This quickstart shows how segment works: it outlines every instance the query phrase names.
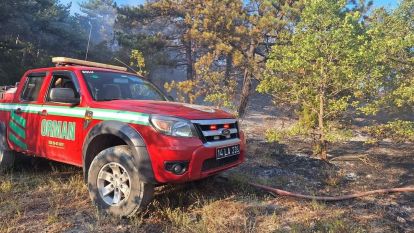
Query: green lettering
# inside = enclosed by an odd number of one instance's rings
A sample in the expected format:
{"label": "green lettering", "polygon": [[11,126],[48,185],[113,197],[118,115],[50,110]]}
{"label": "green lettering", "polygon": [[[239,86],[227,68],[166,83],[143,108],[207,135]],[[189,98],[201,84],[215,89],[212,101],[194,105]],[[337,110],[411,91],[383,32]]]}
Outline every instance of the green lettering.
{"label": "green lettering", "polygon": [[47,136],[48,131],[47,124],[47,120],[45,119],[43,119],[41,123],[41,136]]}
{"label": "green lettering", "polygon": [[47,132],[47,136],[52,137],[54,137],[53,124],[51,120],[48,120],[47,123],[47,129],[48,127]]}
{"label": "green lettering", "polygon": [[75,133],[76,123],[74,122],[69,122],[68,125],[68,140],[76,141],[75,140]]}
{"label": "green lettering", "polygon": [[75,136],[76,128],[76,123],[74,122],[59,121],[55,121],[43,119],[41,123],[41,135],[43,136],[47,136],[49,137],[62,139],[75,141],[76,135]]}
{"label": "green lettering", "polygon": [[60,121],[53,121],[53,127],[54,137],[57,138],[61,138],[61,132],[62,122]]}
{"label": "green lettering", "polygon": [[65,139],[67,140],[68,138],[68,124],[65,120],[65,122],[63,122],[62,126],[61,135],[62,137],[60,138]]}

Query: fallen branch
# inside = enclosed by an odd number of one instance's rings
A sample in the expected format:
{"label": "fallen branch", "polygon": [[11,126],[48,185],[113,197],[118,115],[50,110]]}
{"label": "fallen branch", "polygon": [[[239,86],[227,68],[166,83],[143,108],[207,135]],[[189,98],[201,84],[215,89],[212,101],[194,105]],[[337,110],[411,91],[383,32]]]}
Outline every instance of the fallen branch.
{"label": "fallen branch", "polygon": [[352,161],[360,161],[367,165],[372,166],[376,168],[379,168],[379,166],[374,164],[375,163],[369,162],[371,161],[367,155],[351,155],[347,156],[342,156],[333,158],[328,161],[331,162],[335,162]]}
{"label": "fallen branch", "polygon": [[352,194],[340,196],[318,196],[306,195],[290,192],[284,190],[278,189],[263,185],[252,183],[248,183],[253,186],[277,195],[294,197],[306,199],[325,201],[339,201],[357,198],[370,195],[379,194],[393,193],[402,192],[414,192],[414,187],[393,188],[387,189],[383,189],[375,190],[364,192],[359,192]]}
{"label": "fallen branch", "polygon": [[329,160],[330,162],[333,161],[351,161],[360,160],[364,160],[368,159],[367,157],[369,156],[365,155],[349,155],[347,156],[341,156],[333,158]]}

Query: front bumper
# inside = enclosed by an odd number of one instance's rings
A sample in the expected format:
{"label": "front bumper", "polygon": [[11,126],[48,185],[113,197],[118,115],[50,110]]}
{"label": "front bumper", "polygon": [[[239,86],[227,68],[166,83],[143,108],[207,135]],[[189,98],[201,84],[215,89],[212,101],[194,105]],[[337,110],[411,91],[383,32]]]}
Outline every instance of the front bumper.
{"label": "front bumper", "polygon": [[[240,141],[222,145],[219,147],[240,144],[240,155],[217,160],[216,159],[216,147],[209,147],[202,143],[200,139],[196,138],[179,138],[161,135],[156,132],[147,132],[146,135],[155,133],[157,134],[147,138],[147,147],[150,157],[156,181],[161,184],[172,183],[182,183],[205,178],[236,166],[242,163],[245,159],[246,147],[245,138],[243,132],[240,132]],[[183,161],[188,162],[188,167],[185,173],[177,175],[170,171],[166,170],[165,164],[174,161]]]}

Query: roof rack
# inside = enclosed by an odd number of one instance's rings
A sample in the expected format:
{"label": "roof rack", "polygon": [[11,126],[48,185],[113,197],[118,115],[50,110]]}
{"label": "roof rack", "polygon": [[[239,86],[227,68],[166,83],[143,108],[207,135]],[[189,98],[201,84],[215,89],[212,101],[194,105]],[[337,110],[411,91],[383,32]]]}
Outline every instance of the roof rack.
{"label": "roof rack", "polygon": [[109,69],[121,71],[127,71],[127,68],[119,66],[117,66],[101,63],[87,61],[69,58],[63,57],[53,57],[52,60],[52,62],[56,64],[56,66],[76,65],[86,66],[91,67],[95,67]]}

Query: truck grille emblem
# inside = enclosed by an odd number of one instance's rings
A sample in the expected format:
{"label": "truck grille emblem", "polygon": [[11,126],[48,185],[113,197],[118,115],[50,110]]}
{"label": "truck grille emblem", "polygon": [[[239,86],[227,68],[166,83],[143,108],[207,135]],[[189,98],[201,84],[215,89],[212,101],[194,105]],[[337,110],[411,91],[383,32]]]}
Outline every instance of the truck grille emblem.
{"label": "truck grille emblem", "polygon": [[225,136],[229,136],[231,133],[232,132],[228,129],[223,129],[221,132],[222,135]]}

